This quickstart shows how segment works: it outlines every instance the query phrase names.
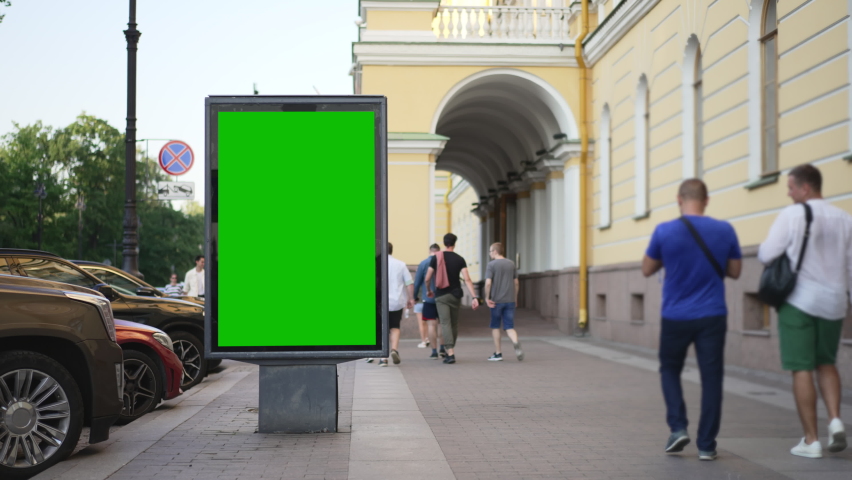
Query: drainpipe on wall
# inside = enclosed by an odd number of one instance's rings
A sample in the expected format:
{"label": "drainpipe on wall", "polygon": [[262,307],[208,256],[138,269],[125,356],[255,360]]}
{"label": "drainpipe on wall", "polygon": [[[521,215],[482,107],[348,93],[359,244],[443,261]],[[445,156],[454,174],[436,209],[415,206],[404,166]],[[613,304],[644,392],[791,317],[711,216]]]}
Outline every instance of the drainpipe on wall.
{"label": "drainpipe on wall", "polygon": [[587,186],[589,135],[587,125],[588,110],[587,106],[588,98],[588,70],[583,57],[583,42],[589,31],[589,12],[588,0],[581,0],[581,12],[580,31],[575,41],[575,54],[577,63],[580,70],[580,114],[579,125],[581,146],[580,157],[580,249],[579,276],[579,312],[578,327],[580,331],[586,330],[588,323],[588,212]]}
{"label": "drainpipe on wall", "polygon": [[449,200],[449,198],[452,188],[452,174],[448,175],[445,199],[445,206],[447,218],[446,233],[452,232],[452,205]]}

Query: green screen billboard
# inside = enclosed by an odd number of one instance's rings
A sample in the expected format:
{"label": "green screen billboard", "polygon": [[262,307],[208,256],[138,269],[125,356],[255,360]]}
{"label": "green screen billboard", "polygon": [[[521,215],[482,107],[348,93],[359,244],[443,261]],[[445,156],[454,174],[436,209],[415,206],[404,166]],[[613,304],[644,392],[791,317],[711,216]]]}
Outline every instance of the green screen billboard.
{"label": "green screen billboard", "polygon": [[386,268],[386,134],[384,97],[366,96],[332,97],[207,97],[206,207],[207,217],[207,281],[205,350],[209,358],[265,359],[346,358],[386,355],[387,329],[384,280]]}

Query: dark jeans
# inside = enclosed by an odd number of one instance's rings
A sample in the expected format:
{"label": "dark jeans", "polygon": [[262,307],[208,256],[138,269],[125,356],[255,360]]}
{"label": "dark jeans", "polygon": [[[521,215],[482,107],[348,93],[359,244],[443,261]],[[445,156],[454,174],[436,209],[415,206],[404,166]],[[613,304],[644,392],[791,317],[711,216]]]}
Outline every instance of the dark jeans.
{"label": "dark jeans", "polygon": [[659,354],[662,388],[667,410],[667,422],[672,432],[686,430],[688,424],[686,406],[682,396],[681,375],[689,345],[694,343],[699,367],[702,389],[701,415],[698,428],[697,443],[699,450],[712,451],[716,449],[716,438],[720,427],[722,403],[724,367],[724,349],[727,326],[727,316],[717,316],[693,320],[679,321],[662,319]]}

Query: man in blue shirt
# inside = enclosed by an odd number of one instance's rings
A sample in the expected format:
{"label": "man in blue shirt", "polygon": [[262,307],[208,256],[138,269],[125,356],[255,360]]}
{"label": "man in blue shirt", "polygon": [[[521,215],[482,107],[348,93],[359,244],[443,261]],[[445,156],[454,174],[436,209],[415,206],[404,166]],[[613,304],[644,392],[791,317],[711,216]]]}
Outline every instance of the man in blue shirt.
{"label": "man in blue shirt", "polygon": [[[437,347],[440,343],[441,332],[438,320],[438,313],[435,298],[427,296],[426,291],[425,279],[430,263],[436,252],[440,252],[440,246],[436,243],[430,246],[430,256],[423,260],[418,266],[415,276],[415,281],[414,285],[415,297],[423,300],[421,316],[423,321],[427,326],[427,333],[428,343],[433,347],[430,358],[434,359],[438,359],[439,355]],[[440,356],[443,357],[446,355],[444,347],[440,345]],[[430,282],[432,290],[435,291],[435,278],[433,277]]]}
{"label": "man in blue shirt", "polygon": [[642,263],[642,272],[647,278],[665,267],[665,277],[662,296],[662,315],[659,353],[662,388],[667,410],[667,420],[671,433],[665,449],[667,453],[680,452],[690,441],[687,431],[688,423],[680,378],[689,346],[694,343],[702,384],[702,401],[697,440],[700,460],[714,460],[716,456],[716,441],[721,419],[722,387],[724,372],[724,348],[727,325],[727,309],[725,301],[724,277],[739,278],[742,269],[741,252],[735,231],[729,223],[704,216],[704,212],[709,200],[706,186],[700,179],[688,179],[680,185],[677,198],[682,218],[657,225]]}

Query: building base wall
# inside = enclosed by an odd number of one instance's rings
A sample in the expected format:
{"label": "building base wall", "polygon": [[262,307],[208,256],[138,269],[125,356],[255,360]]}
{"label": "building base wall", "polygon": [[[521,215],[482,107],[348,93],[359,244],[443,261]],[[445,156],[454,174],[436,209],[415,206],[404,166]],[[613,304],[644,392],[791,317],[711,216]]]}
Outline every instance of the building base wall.
{"label": "building base wall", "polygon": [[[661,297],[663,273],[645,279],[641,272],[641,263],[634,262],[589,268],[589,331],[593,336],[606,340],[638,346],[657,350],[659,346]],[[739,280],[726,279],[726,298],[729,311],[725,355],[727,364],[764,371],[782,372],[778,342],[777,315],[774,309],[765,308],[755,297],[763,267],[756,258],[757,247],[743,248],[743,273]],[[571,335],[576,331],[578,304],[578,269],[568,269],[520,276],[519,306],[536,310],[544,317],[554,322],[561,331]],[[852,386],[852,309],[844,322],[844,336],[838,351],[836,363],[844,386]],[[691,348],[690,355],[695,356]]]}

